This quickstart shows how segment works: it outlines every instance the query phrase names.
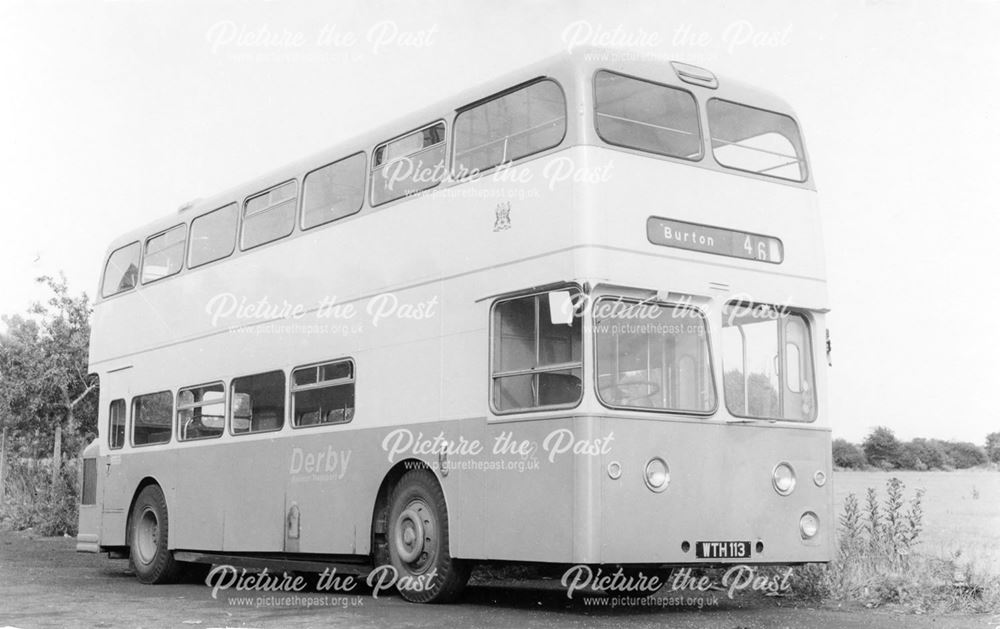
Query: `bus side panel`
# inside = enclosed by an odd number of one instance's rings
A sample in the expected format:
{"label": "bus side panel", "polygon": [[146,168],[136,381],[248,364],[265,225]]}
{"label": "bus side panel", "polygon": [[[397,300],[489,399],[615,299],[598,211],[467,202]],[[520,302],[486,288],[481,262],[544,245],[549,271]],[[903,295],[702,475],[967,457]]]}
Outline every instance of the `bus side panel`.
{"label": "bus side panel", "polygon": [[[137,494],[140,483],[147,478],[151,478],[160,486],[167,504],[169,514],[176,513],[175,489],[177,481],[176,473],[178,457],[175,450],[149,446],[150,449],[142,448],[120,454],[111,454],[106,458],[108,465],[105,471],[99,471],[106,476],[103,480],[105,484],[101,540],[102,546],[123,546],[127,544],[127,526],[130,507],[133,499]],[[172,526],[169,531],[168,546],[173,541],[174,534]]]}

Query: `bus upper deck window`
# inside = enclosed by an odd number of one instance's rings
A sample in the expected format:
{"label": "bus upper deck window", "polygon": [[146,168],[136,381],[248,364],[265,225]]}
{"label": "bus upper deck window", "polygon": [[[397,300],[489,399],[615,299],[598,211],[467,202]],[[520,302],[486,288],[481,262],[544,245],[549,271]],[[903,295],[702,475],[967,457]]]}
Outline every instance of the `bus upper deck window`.
{"label": "bus upper deck window", "polygon": [[102,282],[102,297],[108,297],[131,289],[136,286],[139,274],[140,252],[140,244],[136,242],[120,248],[113,252],[107,261]]}
{"label": "bus upper deck window", "polygon": [[306,175],[303,186],[303,195],[301,227],[306,230],[356,213],[361,209],[364,195],[366,157],[364,153],[358,153],[312,171]]}
{"label": "bus upper deck window", "polygon": [[601,70],[595,76],[596,129],[599,136],[608,143],[658,154],[690,160],[700,160],[703,155],[703,144],[696,100],[692,94],[684,90]]}
{"label": "bus upper deck window", "polygon": [[180,225],[146,239],[145,250],[142,268],[142,282],[147,283],[170,276],[179,272],[183,264],[183,259],[186,240],[186,225]]}
{"label": "bus upper deck window", "polygon": [[717,162],[725,167],[793,181],[805,181],[807,172],[800,134],[794,119],[786,115],[718,99],[710,99],[707,105],[708,121],[713,153]]}
{"label": "bus upper deck window", "polygon": [[471,175],[539,152],[558,145],[566,133],[566,108],[565,97],[559,85],[550,80],[540,80],[529,85],[483,102],[460,112],[455,119],[455,153],[453,170],[458,177]]}
{"label": "bus upper deck window", "polygon": [[376,205],[397,199],[435,186],[443,179],[446,153],[445,132],[445,123],[439,122],[381,145],[374,150],[372,163],[371,194],[371,204]]}
{"label": "bus upper deck window", "polygon": [[295,219],[297,195],[297,185],[295,181],[290,181],[248,199],[245,204],[241,244],[241,248],[245,250],[285,237],[293,231]]}
{"label": "bus upper deck window", "polygon": [[191,230],[191,242],[187,265],[191,268],[229,256],[234,251],[238,219],[238,211],[237,204],[233,203],[197,217],[192,221]]}

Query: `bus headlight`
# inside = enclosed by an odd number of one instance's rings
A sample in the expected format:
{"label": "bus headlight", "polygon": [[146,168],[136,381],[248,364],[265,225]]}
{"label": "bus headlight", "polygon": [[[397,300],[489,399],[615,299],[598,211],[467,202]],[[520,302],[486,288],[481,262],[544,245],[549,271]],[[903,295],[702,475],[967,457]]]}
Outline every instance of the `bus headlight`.
{"label": "bus headlight", "polygon": [[811,539],[818,533],[819,525],[819,520],[815,513],[811,512],[805,512],[800,518],[799,524],[801,537],[805,540]]}
{"label": "bus headlight", "polygon": [[651,490],[658,493],[664,491],[669,484],[670,478],[668,465],[662,458],[654,457],[647,462],[644,469],[644,480],[647,487]]}
{"label": "bus headlight", "polygon": [[817,470],[814,474],[813,478],[814,482],[818,487],[822,487],[825,485],[827,478],[826,474],[821,470]]}
{"label": "bus headlight", "polygon": [[776,492],[784,496],[790,495],[794,489],[796,484],[796,479],[794,471],[789,464],[784,462],[777,465],[772,472],[772,484]]}

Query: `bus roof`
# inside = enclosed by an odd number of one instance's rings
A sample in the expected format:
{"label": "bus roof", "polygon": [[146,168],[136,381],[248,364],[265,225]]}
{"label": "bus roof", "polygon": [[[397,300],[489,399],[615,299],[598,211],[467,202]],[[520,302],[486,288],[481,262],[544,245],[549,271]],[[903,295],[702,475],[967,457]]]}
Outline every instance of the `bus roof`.
{"label": "bus roof", "polygon": [[786,102],[770,92],[727,77],[708,72],[717,79],[717,88],[710,88],[682,81],[669,60],[650,56],[644,57],[628,51],[609,48],[582,46],[544,58],[514,71],[489,80],[414,112],[406,114],[264,174],[255,177],[227,190],[189,202],[153,221],[125,232],[112,241],[105,256],[116,249],[151,236],[203,214],[235,202],[241,203],[248,197],[284,182],[299,178],[307,172],[358,152],[370,153],[376,146],[437,120],[448,120],[459,109],[520,84],[542,77],[555,78],[566,90],[568,80],[585,85],[599,69],[610,70],[685,89],[706,100],[711,97],[729,100],[788,115],[795,119],[795,114]]}

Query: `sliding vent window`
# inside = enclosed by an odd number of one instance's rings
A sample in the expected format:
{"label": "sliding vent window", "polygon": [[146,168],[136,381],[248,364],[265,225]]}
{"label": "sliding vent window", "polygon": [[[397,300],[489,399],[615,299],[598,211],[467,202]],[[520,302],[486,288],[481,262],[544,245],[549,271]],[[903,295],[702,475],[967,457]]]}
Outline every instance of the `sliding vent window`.
{"label": "sliding vent window", "polygon": [[180,271],[183,264],[186,232],[186,226],[180,225],[146,240],[145,253],[142,269],[142,283],[148,283],[175,274]]}
{"label": "sliding vent window", "polygon": [[515,299],[498,303],[494,308],[492,326],[493,343],[492,396],[494,409],[499,413],[545,408],[575,406],[582,398],[582,326],[580,317],[574,312],[566,312],[571,303],[572,295],[564,290]]}
{"label": "sliding vent window", "polygon": [[292,398],[293,410],[293,426],[300,427],[350,422],[354,418],[355,404],[354,366],[351,361],[345,360],[293,370]]}
{"label": "sliding vent window", "polygon": [[281,370],[238,378],[232,380],[232,433],[237,434],[244,434],[280,430],[284,424],[285,384],[285,374]]}
{"label": "sliding vent window", "polygon": [[365,153],[359,153],[309,173],[305,178],[303,188],[302,228],[307,229],[333,221],[360,211],[363,200],[365,181]]}
{"label": "sliding vent window", "polygon": [[102,283],[102,297],[108,297],[131,289],[136,286],[139,274],[140,254],[140,244],[137,242],[118,249],[111,254],[106,265]]}
{"label": "sliding vent window", "polygon": [[150,445],[170,442],[171,437],[173,408],[171,392],[160,392],[133,398],[133,418],[132,445],[137,446]]}
{"label": "sliding vent window", "polygon": [[374,151],[372,169],[372,205],[385,203],[436,186],[444,176],[446,148],[445,139],[445,125],[442,121],[377,147]]}
{"label": "sliding vent window", "polygon": [[697,105],[694,97],[687,91],[605,71],[597,72],[595,80],[596,110],[596,128],[600,137],[608,143],[658,154],[698,161],[703,155],[703,146]]}
{"label": "sliding vent window", "polygon": [[594,331],[597,349],[597,387],[600,400],[607,406],[704,414],[713,412],[717,404],[716,390],[712,374],[706,322],[700,310],[679,306],[606,299],[599,301],[595,309]]}
{"label": "sliding vent window", "polygon": [[178,420],[180,440],[193,440],[219,437],[223,434],[225,423],[225,389],[222,383],[215,384],[181,390],[178,395]]}
{"label": "sliding vent window", "polygon": [[808,325],[803,316],[764,305],[731,304],[724,309],[723,322],[723,364],[726,405],[732,415],[746,418],[801,421],[813,421],[816,407],[811,345]]}
{"label": "sliding vent window", "polygon": [[241,244],[241,248],[245,250],[285,237],[291,233],[294,227],[296,210],[297,191],[296,182],[291,181],[254,197],[248,200],[245,206]]}
{"label": "sliding vent window", "polygon": [[717,99],[711,99],[707,105],[708,120],[714,158],[723,166],[739,170],[795,181],[804,181],[807,173],[801,139],[797,125],[791,117],[764,110]]}
{"label": "sliding vent window", "polygon": [[189,268],[194,267],[227,257],[234,251],[236,237],[238,217],[238,205],[234,203],[198,217],[193,220],[191,228],[191,244],[188,259]]}
{"label": "sliding vent window", "polygon": [[455,124],[455,164],[452,170],[461,178],[559,145],[566,133],[566,102],[561,88],[552,80],[543,80],[475,106],[458,114]]}

